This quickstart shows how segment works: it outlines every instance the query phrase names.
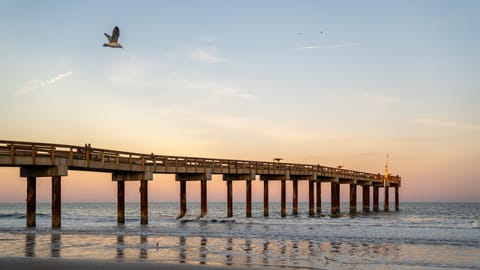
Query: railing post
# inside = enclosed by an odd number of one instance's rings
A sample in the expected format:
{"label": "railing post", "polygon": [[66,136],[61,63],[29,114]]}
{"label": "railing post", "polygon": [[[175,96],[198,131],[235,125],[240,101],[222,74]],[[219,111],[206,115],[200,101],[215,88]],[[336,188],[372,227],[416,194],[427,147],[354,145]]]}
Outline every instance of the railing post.
{"label": "railing post", "polygon": [[14,143],[11,143],[10,146],[10,151],[11,163],[12,165],[15,164],[15,150]]}
{"label": "railing post", "polygon": [[36,152],[35,145],[32,145],[32,164],[35,165],[36,163]]}

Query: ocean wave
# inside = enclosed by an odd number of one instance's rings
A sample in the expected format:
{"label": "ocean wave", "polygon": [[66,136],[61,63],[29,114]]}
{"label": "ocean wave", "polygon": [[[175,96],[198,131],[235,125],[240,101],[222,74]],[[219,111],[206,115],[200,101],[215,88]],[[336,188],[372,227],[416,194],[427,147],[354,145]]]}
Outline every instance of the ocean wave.
{"label": "ocean wave", "polygon": [[25,214],[23,213],[9,213],[5,214],[0,214],[0,219],[12,219],[12,218],[14,219],[19,218],[17,219],[24,218],[25,218]]}

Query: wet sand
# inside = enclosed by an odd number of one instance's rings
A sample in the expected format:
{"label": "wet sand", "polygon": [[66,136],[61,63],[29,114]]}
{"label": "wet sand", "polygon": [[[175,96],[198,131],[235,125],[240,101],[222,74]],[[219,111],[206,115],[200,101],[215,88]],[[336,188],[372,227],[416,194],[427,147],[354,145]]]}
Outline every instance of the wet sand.
{"label": "wet sand", "polygon": [[[115,261],[93,260],[62,259],[60,258],[0,258],[1,270],[18,270],[22,269],[41,270],[62,270],[66,269],[73,270],[87,269],[92,270],[100,269],[105,270],[125,270],[129,269],[142,270],[157,270],[162,269],[183,270],[198,269],[202,270],[233,269],[268,269],[270,270],[279,268],[273,267],[249,266],[230,266],[224,265],[220,266],[192,264],[178,264],[148,261],[137,261],[119,262]],[[285,270],[289,268],[281,268]]]}

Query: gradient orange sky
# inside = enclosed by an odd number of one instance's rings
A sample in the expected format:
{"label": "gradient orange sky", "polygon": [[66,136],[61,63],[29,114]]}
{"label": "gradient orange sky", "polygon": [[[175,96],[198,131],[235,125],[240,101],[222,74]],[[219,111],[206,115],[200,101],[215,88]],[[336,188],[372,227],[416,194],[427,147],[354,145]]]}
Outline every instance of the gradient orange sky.
{"label": "gradient orange sky", "polygon": [[[0,27],[2,60],[0,64],[0,139],[44,142],[79,145],[90,143],[93,147],[156,154],[270,161],[275,157],[283,157],[285,162],[319,164],[383,174],[386,154],[390,155],[391,172],[402,176],[401,201],[480,201],[480,77],[478,71],[480,60],[480,1],[404,1],[384,3],[380,1],[344,2],[303,1],[153,2],[111,2],[5,1],[0,3]],[[116,187],[108,174],[69,171],[62,184],[63,201],[116,201]],[[26,183],[16,168],[0,168],[0,202],[24,202]],[[178,201],[179,186],[172,175],[156,175],[149,189],[150,201]],[[209,201],[226,201],[226,186],[217,175],[208,185]],[[120,26],[122,50],[104,48],[104,32],[110,32],[115,25]],[[39,201],[50,201],[50,180],[40,179],[37,187]],[[127,183],[127,201],[138,201],[138,183]],[[188,183],[188,201],[199,201],[199,183]],[[254,201],[262,201],[263,187],[259,180],[253,184]],[[243,202],[245,183],[237,183],[233,199]],[[280,186],[276,182],[271,189],[271,201],[278,200]],[[306,201],[306,183],[300,184],[300,200]],[[329,185],[324,184],[323,201],[330,201]],[[342,200],[348,200],[347,187],[342,187]],[[291,183],[287,189],[291,200]]]}

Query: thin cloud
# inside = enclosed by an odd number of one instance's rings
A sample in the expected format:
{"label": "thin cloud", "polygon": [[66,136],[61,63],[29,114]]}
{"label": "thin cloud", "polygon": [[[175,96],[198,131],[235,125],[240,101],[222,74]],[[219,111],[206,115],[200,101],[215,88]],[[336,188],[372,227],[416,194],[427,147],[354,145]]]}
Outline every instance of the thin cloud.
{"label": "thin cloud", "polygon": [[390,96],[374,94],[366,93],[364,93],[363,96],[370,104],[381,105],[391,105],[400,101],[398,98]]}
{"label": "thin cloud", "polygon": [[164,72],[164,68],[151,61],[135,57],[131,58],[115,64],[106,71],[106,80],[110,83],[124,87],[147,88],[151,88],[201,91],[217,95],[246,100],[253,100],[258,99],[256,95],[248,91],[242,89],[242,87],[229,83],[213,80],[197,78],[169,72]]}
{"label": "thin cloud", "polygon": [[66,72],[55,76],[50,79],[37,83],[28,83],[27,85],[22,88],[18,89],[15,93],[15,94],[20,95],[24,95],[32,92],[38,89],[46,87],[50,85],[52,85],[72,75],[73,73],[72,71],[68,71]]}
{"label": "thin cloud", "polygon": [[362,44],[358,43],[346,43],[342,44],[335,44],[331,45],[315,46],[317,45],[309,46],[302,46],[296,48],[299,50],[305,50],[324,49],[332,49],[343,48],[360,46]]}
{"label": "thin cloud", "polygon": [[232,87],[225,84],[210,81],[206,81],[190,80],[185,79],[181,80],[175,80],[175,84],[182,88],[187,88],[191,89],[204,91],[213,92],[220,95],[227,96],[244,99],[250,100],[254,100],[258,97],[256,95],[244,92]]}
{"label": "thin cloud", "polygon": [[190,58],[194,59],[198,61],[210,64],[222,62],[226,62],[226,59],[218,54],[215,47],[210,47],[208,48],[197,48],[191,51],[190,56]]}
{"label": "thin cloud", "polygon": [[448,121],[440,120],[429,118],[419,118],[414,121],[418,124],[426,126],[442,128],[458,128],[470,130],[480,130],[480,126],[476,125],[467,124],[463,124],[452,121]]}

